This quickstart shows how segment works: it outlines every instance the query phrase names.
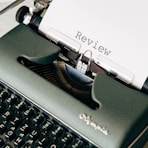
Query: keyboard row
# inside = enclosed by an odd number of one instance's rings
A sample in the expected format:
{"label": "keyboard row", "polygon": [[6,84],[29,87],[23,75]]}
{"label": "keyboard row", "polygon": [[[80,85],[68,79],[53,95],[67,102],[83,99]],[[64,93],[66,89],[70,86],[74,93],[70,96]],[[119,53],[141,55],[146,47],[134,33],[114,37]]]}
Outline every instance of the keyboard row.
{"label": "keyboard row", "polygon": [[71,129],[50,114],[28,99],[3,83],[1,83],[0,86],[0,147],[5,148],[21,148],[19,147],[28,148],[81,148],[95,148],[95,146]]}

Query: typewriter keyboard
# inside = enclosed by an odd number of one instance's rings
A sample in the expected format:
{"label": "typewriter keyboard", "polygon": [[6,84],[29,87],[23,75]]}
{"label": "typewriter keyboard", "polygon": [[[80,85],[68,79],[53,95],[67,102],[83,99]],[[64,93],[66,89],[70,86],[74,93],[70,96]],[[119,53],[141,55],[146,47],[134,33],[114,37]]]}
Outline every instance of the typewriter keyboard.
{"label": "typewriter keyboard", "polygon": [[66,148],[96,148],[93,144],[89,142],[81,136],[74,131],[68,127],[67,127],[57,119],[33,103],[28,99],[22,95],[12,89],[5,84],[1,82],[0,85],[0,148]]}

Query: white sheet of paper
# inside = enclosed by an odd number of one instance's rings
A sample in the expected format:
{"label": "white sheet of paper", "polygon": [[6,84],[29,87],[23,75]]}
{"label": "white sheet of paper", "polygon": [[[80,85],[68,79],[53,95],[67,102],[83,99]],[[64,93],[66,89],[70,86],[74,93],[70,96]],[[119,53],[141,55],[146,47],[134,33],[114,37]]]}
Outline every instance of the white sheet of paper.
{"label": "white sheet of paper", "polygon": [[60,1],[58,0],[54,0],[51,4],[46,13],[43,19],[39,28],[40,31],[47,34],[47,36],[52,36],[53,30],[54,29],[57,31],[61,32],[61,36],[64,35],[77,42],[81,45],[80,52],[84,52],[86,50],[91,50],[93,53],[93,58],[97,59],[100,55],[115,63],[124,70],[132,74],[133,78],[131,83],[138,88],[141,89],[148,75],[148,37],[148,1],[144,0],[123,0],[125,1],[118,0],[114,0],[110,1],[106,0],[100,1],[102,0],[64,0]]}

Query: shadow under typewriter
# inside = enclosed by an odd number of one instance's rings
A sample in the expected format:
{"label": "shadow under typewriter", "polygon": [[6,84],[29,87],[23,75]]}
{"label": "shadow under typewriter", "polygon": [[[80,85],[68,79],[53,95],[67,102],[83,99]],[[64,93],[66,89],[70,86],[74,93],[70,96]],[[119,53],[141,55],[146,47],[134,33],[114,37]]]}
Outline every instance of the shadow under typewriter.
{"label": "shadow under typewriter", "polygon": [[58,61],[54,61],[53,63],[45,65],[37,64],[26,59],[21,57],[20,59],[19,57],[19,62],[39,75],[44,78],[48,81],[54,84],[60,88],[64,90],[88,106],[93,109],[95,109],[99,108],[99,104],[94,101],[91,96],[91,92],[93,80],[89,77],[81,73],[71,66],[67,64],[65,64],[65,62]]}

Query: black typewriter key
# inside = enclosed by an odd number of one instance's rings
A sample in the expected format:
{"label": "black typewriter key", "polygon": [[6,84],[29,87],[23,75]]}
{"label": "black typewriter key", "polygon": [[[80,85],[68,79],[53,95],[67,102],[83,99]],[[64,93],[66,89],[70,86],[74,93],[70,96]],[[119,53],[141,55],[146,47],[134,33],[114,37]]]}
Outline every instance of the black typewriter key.
{"label": "black typewriter key", "polygon": [[5,131],[7,127],[7,120],[2,120],[0,123],[0,134],[3,134]]}
{"label": "black typewriter key", "polygon": [[0,146],[1,148],[4,144],[4,141],[1,137],[0,139]]}
{"label": "black typewriter key", "polygon": [[54,143],[49,144],[49,148],[62,148],[59,146],[58,145],[56,142]]}
{"label": "black typewriter key", "polygon": [[13,105],[13,103],[17,101],[17,99],[14,94],[10,94],[12,95],[8,97],[5,101],[5,103],[9,106]]}
{"label": "black typewriter key", "polygon": [[0,94],[4,89],[4,88],[0,83]]}
{"label": "black typewriter key", "polygon": [[0,111],[2,111],[4,107],[3,106],[3,102],[1,98],[0,101]]}
{"label": "black typewriter key", "polygon": [[53,126],[53,122],[48,119],[44,121],[43,124],[40,125],[41,131],[42,134],[46,135]]}
{"label": "black typewriter key", "polygon": [[3,100],[7,99],[10,95],[11,94],[7,91],[2,91],[0,95],[0,96]]}
{"label": "black typewriter key", "polygon": [[2,115],[0,115],[0,123],[2,123],[5,119],[5,117],[4,119]]}
{"label": "black typewriter key", "polygon": [[10,141],[15,138],[15,127],[14,127],[10,128],[10,129],[6,131],[5,137]]}
{"label": "black typewriter key", "polygon": [[70,147],[75,148],[84,148],[84,146],[85,146],[83,141],[79,139],[75,139],[71,146],[67,148],[72,148]]}
{"label": "black typewriter key", "polygon": [[2,147],[5,148],[13,148],[11,145],[7,144],[6,144]]}
{"label": "black typewriter key", "polygon": [[44,122],[44,118],[45,119],[43,115],[39,113],[35,113],[37,114],[33,116],[30,121],[32,126],[35,125],[40,125],[40,123]]}
{"label": "black typewriter key", "polygon": [[0,134],[3,134],[5,132],[6,126],[4,124],[0,124]]}
{"label": "black typewriter key", "polygon": [[24,148],[35,148],[32,143],[32,142],[29,141],[28,143],[27,141],[23,147]]}
{"label": "black typewriter key", "polygon": [[22,112],[22,117],[27,118],[25,119],[30,119],[34,114],[35,116],[35,112],[34,108],[27,106],[29,107],[25,107],[27,108]]}
{"label": "black typewriter key", "polygon": [[16,116],[12,117],[11,122],[10,120],[9,126],[13,126],[17,127],[18,126],[21,121],[22,123],[21,116],[20,118],[17,114]]}
{"label": "black typewriter key", "polygon": [[13,113],[9,110],[5,110],[3,113],[2,118],[3,116],[3,118],[8,120],[9,119],[12,117],[13,117]]}
{"label": "black typewriter key", "polygon": [[18,101],[17,104],[14,104],[13,109],[19,111],[20,112],[27,107],[26,103],[22,101]]}
{"label": "black typewriter key", "polygon": [[17,147],[20,147],[25,143],[24,139],[24,135],[25,134],[21,133],[19,135],[15,137],[14,141],[14,145]]}
{"label": "black typewriter key", "polygon": [[2,99],[0,99],[0,112],[1,114],[5,111],[7,107],[7,102],[6,104],[3,100],[2,102]]}
{"label": "black typewriter key", "polygon": [[19,127],[17,130],[17,133],[23,133],[25,136],[31,129],[30,124],[26,121],[24,121]]}
{"label": "black typewriter key", "polygon": [[22,147],[25,148],[37,148],[39,147],[35,147],[33,144],[27,143]]}
{"label": "black typewriter key", "polygon": [[41,135],[35,143],[34,146],[36,147],[40,146],[38,147],[46,147],[50,142],[50,141],[45,135]]}
{"label": "black typewriter key", "polygon": [[54,141],[55,140],[56,140],[62,135],[64,131],[63,128],[57,125],[56,124],[49,134],[49,138]]}
{"label": "black typewriter key", "polygon": [[63,135],[58,142],[59,146],[61,147],[65,147],[69,145],[71,142],[72,144],[73,138],[72,134],[71,134],[67,132],[64,134]]}
{"label": "black typewriter key", "polygon": [[29,132],[29,133],[25,138],[26,140],[30,140],[29,139],[34,141],[38,140],[36,139],[39,138],[40,134],[40,129],[36,127],[32,128]]}

